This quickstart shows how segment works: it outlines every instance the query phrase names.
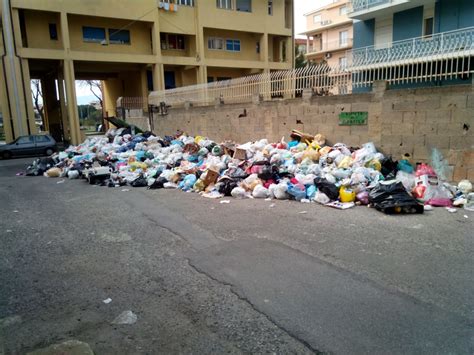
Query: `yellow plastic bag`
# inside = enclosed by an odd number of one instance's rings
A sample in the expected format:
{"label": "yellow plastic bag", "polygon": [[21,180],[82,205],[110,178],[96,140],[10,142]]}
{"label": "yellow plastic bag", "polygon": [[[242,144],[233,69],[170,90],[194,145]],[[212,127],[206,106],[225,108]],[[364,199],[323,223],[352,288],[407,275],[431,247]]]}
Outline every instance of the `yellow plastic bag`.
{"label": "yellow plastic bag", "polygon": [[204,139],[204,137],[200,136],[196,136],[194,140],[195,143],[198,144],[199,144],[200,141]]}
{"label": "yellow plastic bag", "polygon": [[353,202],[355,201],[356,193],[352,189],[344,187],[342,187],[340,188],[339,193],[340,201],[344,203],[349,202]]}
{"label": "yellow plastic bag", "polygon": [[353,159],[349,156],[345,156],[347,157],[344,157],[340,163],[339,162],[338,168],[348,169],[352,164],[353,163]]}

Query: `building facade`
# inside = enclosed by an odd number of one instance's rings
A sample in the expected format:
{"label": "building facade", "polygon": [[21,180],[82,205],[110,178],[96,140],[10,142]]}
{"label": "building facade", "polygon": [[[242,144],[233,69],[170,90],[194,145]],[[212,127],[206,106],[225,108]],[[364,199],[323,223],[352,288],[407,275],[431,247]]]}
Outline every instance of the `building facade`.
{"label": "building facade", "polygon": [[35,131],[34,114],[30,90],[30,79],[40,79],[43,92],[46,129],[57,139],[78,144],[81,140],[74,80],[103,80],[103,98],[105,115],[115,116],[115,103],[119,96],[147,97],[149,91],[210,82],[251,74],[292,68],[294,59],[293,24],[293,0],[169,0],[165,1],[147,0],[105,0],[87,1],[65,0],[2,0],[2,50],[3,65],[0,89],[3,124],[7,141]]}
{"label": "building facade", "polygon": [[328,5],[305,14],[306,20],[306,30],[303,34],[307,36],[307,52],[306,57],[308,62],[317,63],[324,61],[331,66],[338,66],[345,67],[347,63],[346,51],[352,48],[353,38],[352,20],[347,15],[349,8],[349,2],[342,0],[335,0]]}
{"label": "building facade", "polygon": [[390,82],[393,86],[397,86],[396,82],[403,83],[398,86],[425,86],[428,82],[432,85],[467,83],[471,82],[474,65],[474,2],[470,0],[352,0],[349,15],[354,21],[354,50],[350,53],[349,64],[350,69],[358,72],[359,77],[381,78]]}

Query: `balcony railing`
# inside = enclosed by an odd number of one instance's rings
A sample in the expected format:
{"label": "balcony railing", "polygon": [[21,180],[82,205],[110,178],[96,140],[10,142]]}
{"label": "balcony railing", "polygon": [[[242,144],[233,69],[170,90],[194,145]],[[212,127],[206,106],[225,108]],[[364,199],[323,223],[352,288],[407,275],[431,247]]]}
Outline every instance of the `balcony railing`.
{"label": "balcony railing", "polygon": [[313,53],[323,52],[330,51],[347,48],[352,46],[353,42],[353,38],[348,38],[344,41],[335,41],[323,42],[322,45],[318,44],[316,44],[312,47],[310,47],[310,51],[308,51],[308,54]]}
{"label": "balcony railing", "polygon": [[347,53],[349,68],[355,68],[364,66],[378,65],[401,61],[410,61],[430,57],[435,57],[440,59],[449,58],[462,55],[472,55],[474,51],[474,27],[470,27],[463,29],[440,33],[429,36],[415,38],[407,40],[398,41],[387,44],[382,47],[371,46],[355,49]]}
{"label": "balcony railing", "polygon": [[352,0],[351,3],[351,8],[352,6],[351,12],[355,12],[369,9],[369,8],[385,4],[388,4],[394,1],[392,0]]}

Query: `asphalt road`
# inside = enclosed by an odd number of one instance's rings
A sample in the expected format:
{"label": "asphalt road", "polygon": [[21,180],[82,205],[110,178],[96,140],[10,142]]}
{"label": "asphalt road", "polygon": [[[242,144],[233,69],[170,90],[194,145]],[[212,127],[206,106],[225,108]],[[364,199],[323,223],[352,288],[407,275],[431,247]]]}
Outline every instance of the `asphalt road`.
{"label": "asphalt road", "polygon": [[[364,207],[341,211],[317,205],[285,201],[237,200],[230,198],[229,204],[178,191],[93,187],[82,181],[15,176],[31,159],[0,161],[0,353],[23,353],[70,339],[87,342],[97,354],[212,353],[310,353],[326,352],[340,354],[465,354],[474,352],[474,231],[474,214],[461,210],[453,214],[443,208],[418,216],[388,216]],[[139,318],[130,326],[110,324],[124,310],[132,310]],[[110,297],[113,301],[107,305],[101,301]]]}

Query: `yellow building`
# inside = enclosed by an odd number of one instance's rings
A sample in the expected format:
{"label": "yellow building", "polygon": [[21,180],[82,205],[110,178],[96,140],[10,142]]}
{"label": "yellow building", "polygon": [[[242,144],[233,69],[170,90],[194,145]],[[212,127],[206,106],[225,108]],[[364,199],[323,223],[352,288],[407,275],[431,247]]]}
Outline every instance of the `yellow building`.
{"label": "yellow building", "polygon": [[307,52],[306,57],[309,62],[314,62],[318,63],[324,60],[331,66],[339,66],[343,67],[347,65],[346,51],[352,48],[353,40],[353,32],[352,19],[348,18],[347,14],[350,7],[349,1],[341,0],[333,0],[333,2],[323,7],[309,12],[305,14],[306,20],[306,30],[303,34],[307,36]]}
{"label": "yellow building", "polygon": [[2,0],[2,42],[0,48],[3,64],[1,72],[0,94],[4,128],[7,140],[36,131],[30,89],[30,79],[40,79],[43,88],[46,128],[55,138],[78,144],[81,139],[74,80],[102,80],[105,115],[115,116],[115,102],[120,97],[146,97],[149,91],[227,79],[255,73],[292,68],[294,58],[293,29],[293,0],[94,0]]}

